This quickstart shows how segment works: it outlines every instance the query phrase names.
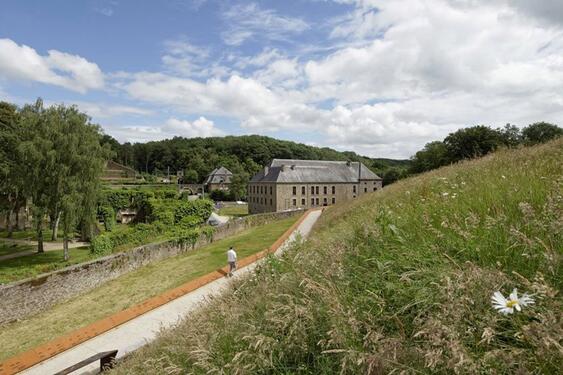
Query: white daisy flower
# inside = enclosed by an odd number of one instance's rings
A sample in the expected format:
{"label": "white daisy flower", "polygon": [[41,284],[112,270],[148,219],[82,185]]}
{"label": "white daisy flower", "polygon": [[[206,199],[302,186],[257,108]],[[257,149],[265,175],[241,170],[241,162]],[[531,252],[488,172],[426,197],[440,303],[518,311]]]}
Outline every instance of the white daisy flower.
{"label": "white daisy flower", "polygon": [[508,299],[506,298],[498,291],[495,292],[492,297],[491,300],[493,307],[503,314],[512,314],[514,310],[521,311],[522,307],[533,304],[534,300],[527,294],[525,294],[518,298],[516,287],[510,295]]}

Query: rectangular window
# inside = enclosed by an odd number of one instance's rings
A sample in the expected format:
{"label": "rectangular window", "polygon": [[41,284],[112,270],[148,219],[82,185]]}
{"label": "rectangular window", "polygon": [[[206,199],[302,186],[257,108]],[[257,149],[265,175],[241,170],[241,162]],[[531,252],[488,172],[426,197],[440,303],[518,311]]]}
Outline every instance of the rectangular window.
{"label": "rectangular window", "polygon": [[357,189],[356,190],[356,185],[353,185],[353,193],[356,193]]}
{"label": "rectangular window", "polygon": [[332,194],[335,194],[335,186],[332,186]]}
{"label": "rectangular window", "polygon": [[303,195],[307,194],[306,193],[306,187],[304,186],[302,186],[301,193]]}
{"label": "rectangular window", "polygon": [[335,204],[335,199],[333,196],[332,200],[332,204]]}
{"label": "rectangular window", "polygon": [[316,203],[315,201],[316,205],[319,205],[319,198],[316,198]]}
{"label": "rectangular window", "polygon": [[314,206],[315,199],[313,198],[311,198],[311,206]]}
{"label": "rectangular window", "polygon": [[293,195],[296,195],[297,193],[297,188],[298,187],[294,186],[293,185],[292,190]]}
{"label": "rectangular window", "polygon": [[260,193],[263,194],[263,186],[260,186]]}
{"label": "rectangular window", "polygon": [[301,203],[302,206],[305,206],[306,202],[305,198],[302,198]]}
{"label": "rectangular window", "polygon": [[374,186],[373,191],[376,191],[377,189],[377,187],[375,187]]}
{"label": "rectangular window", "polygon": [[270,195],[274,194],[273,193],[273,188],[274,187],[270,186]]}
{"label": "rectangular window", "polygon": [[315,188],[315,192],[318,196],[319,192],[319,186],[316,186]]}
{"label": "rectangular window", "polygon": [[270,197],[270,205],[273,205],[273,201]]}
{"label": "rectangular window", "polygon": [[326,196],[327,192],[327,186],[324,186],[323,189],[323,194],[325,194]]}
{"label": "rectangular window", "polygon": [[292,203],[294,207],[297,205],[297,200],[296,199],[292,199]]}
{"label": "rectangular window", "polygon": [[314,195],[314,186],[311,186],[311,195]]}
{"label": "rectangular window", "polygon": [[367,192],[367,188],[364,188],[364,192]]}
{"label": "rectangular window", "polygon": [[324,198],[323,201],[323,205],[326,206],[327,204],[327,198]]}

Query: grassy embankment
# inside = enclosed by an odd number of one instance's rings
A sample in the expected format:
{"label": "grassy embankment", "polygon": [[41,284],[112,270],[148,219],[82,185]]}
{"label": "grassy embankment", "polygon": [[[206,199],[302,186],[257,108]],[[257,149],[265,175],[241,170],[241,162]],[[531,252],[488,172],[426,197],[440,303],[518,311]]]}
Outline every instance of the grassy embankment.
{"label": "grassy embankment", "polygon": [[[74,248],[69,249],[70,259],[64,262],[63,250],[56,250],[0,261],[0,284],[7,283],[28,278],[67,267],[71,265],[83,263],[106,255],[104,254],[95,254],[91,252],[89,246]],[[115,248],[113,253],[128,251],[141,245],[136,244],[125,244]],[[153,236],[147,240],[147,243],[163,241],[171,238],[170,235]],[[127,230],[128,226],[124,224],[117,224],[112,232],[117,232]],[[19,251],[31,249],[36,249],[36,247],[19,245]],[[2,255],[2,242],[0,242],[0,255]],[[16,234],[21,232],[13,232]]]}
{"label": "grassy embankment", "polygon": [[[386,373],[500,373],[558,373],[562,366],[563,311],[561,270],[563,210],[563,139],[541,146],[497,153],[478,160],[466,162],[405,180],[351,202],[332,207],[323,214],[314,234],[306,244],[287,252],[281,260],[272,259],[259,268],[255,277],[235,285],[236,293],[227,293],[133,356],[113,371],[118,374],[225,373],[381,374]],[[536,304],[512,315],[501,315],[491,307],[491,295],[499,289],[505,296],[515,287],[534,296]]]}
{"label": "grassy embankment", "polygon": [[242,205],[238,205],[230,206],[219,209],[219,210],[218,214],[222,216],[241,217],[246,216],[249,214],[248,210],[248,206],[249,205],[246,204]]}
{"label": "grassy embankment", "polygon": [[153,263],[108,282],[96,289],[57,305],[44,312],[25,320],[0,326],[0,361],[100,319],[150,298],[170,289],[224,266],[226,262],[226,251],[230,245],[237,250],[238,256],[242,258],[265,249],[275,242],[299,217],[297,216],[247,230],[239,234],[213,243],[200,249]]}

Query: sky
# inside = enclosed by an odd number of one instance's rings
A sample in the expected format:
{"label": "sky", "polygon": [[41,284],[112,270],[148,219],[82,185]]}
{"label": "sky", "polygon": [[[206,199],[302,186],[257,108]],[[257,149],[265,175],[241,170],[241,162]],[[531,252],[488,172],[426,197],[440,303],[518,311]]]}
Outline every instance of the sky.
{"label": "sky", "polygon": [[122,142],[143,142],[180,136],[187,137],[257,134],[355,152],[372,157],[408,158],[430,141],[440,140],[459,128],[481,124],[499,128],[509,123],[522,127],[541,120],[563,125],[563,0],[287,0],[281,1],[157,0],[2,0],[0,10],[0,99],[22,105],[41,97],[47,105],[59,104],[76,105],[106,132]]}

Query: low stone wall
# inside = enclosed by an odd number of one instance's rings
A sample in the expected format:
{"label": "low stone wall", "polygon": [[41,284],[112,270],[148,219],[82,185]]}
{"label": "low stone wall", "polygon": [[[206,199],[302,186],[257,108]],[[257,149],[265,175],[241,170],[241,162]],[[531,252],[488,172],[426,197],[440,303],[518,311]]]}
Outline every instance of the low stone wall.
{"label": "low stone wall", "polygon": [[303,210],[262,214],[248,216],[232,220],[225,224],[217,227],[212,237],[202,236],[194,246],[180,246],[171,241],[144,245],[126,252],[115,254],[88,262],[79,264],[32,278],[0,286],[0,325],[13,321],[25,318],[33,314],[43,311],[49,307],[64,300],[92,289],[108,281],[152,262],[202,247],[212,242],[240,233],[246,229],[301,214]]}

